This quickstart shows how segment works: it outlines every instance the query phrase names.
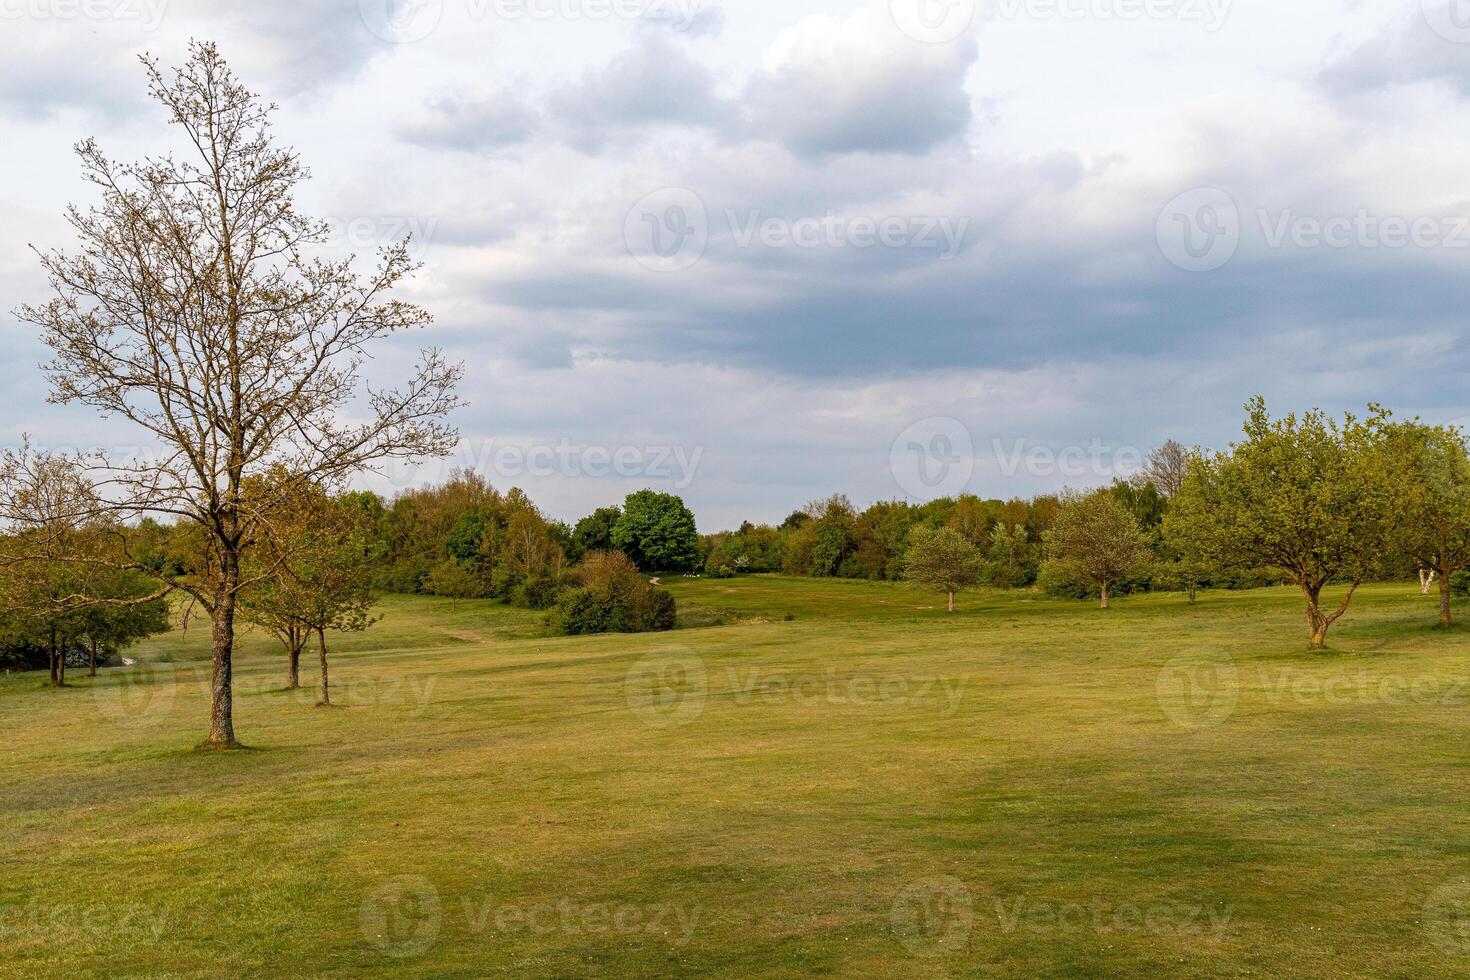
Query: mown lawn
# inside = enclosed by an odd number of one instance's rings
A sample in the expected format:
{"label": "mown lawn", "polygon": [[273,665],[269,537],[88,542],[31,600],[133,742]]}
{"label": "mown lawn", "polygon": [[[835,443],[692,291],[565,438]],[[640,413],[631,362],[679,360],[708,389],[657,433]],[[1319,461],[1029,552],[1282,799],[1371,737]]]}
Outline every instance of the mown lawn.
{"label": "mown lawn", "polygon": [[536,615],[486,604],[391,598],[373,630],[337,641],[335,709],[282,689],[283,659],[258,635],[243,642],[235,723],[248,752],[196,753],[207,724],[203,624],[139,648],[144,663],[52,692],[35,673],[0,680],[0,974],[7,976],[913,976],[1468,976],[1470,960],[1470,632],[1436,630],[1433,604],[1410,585],[1367,589],[1322,654],[1308,651],[1300,603],[1290,591],[1129,598],[1109,612],[1023,593],[970,595],[947,617],[939,599],[896,585],[762,578],[672,581],[687,628],[654,637],[544,638]]}

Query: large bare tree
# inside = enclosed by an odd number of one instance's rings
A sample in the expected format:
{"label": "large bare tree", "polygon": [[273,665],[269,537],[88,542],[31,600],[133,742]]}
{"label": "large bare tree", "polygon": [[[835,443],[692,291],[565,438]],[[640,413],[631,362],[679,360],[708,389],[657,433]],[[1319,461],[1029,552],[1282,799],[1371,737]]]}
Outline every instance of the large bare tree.
{"label": "large bare tree", "polygon": [[[181,151],[126,164],[111,161],[90,139],[77,147],[85,176],[100,196],[100,204],[67,210],[81,246],[74,252],[38,251],[55,295],[48,303],[18,310],[19,318],[38,325],[55,356],[46,368],[56,402],[82,404],[137,424],[163,450],[155,456],[99,461],[96,482],[109,508],[122,515],[154,514],[195,527],[204,553],[192,575],[169,577],[163,586],[189,592],[211,615],[213,641],[212,703],[208,747],[234,747],[231,680],[235,619],[244,557],[269,530],[274,515],[303,487],[330,485],[384,460],[446,454],[458,439],[444,418],[460,404],[454,392],[463,370],[433,350],[423,352],[410,378],[398,388],[365,387],[359,374],[370,343],[431,321],[426,310],[388,295],[415,270],[405,243],[381,250],[375,270],[359,276],[352,261],[320,258],[329,228],[297,211],[293,193],[309,175],[294,152],[273,141],[270,118],[275,108],[240,84],[212,43],[193,43],[186,65],[169,73],[144,57],[149,90],[183,138]],[[246,498],[246,480],[272,468],[290,474],[268,494]]]}

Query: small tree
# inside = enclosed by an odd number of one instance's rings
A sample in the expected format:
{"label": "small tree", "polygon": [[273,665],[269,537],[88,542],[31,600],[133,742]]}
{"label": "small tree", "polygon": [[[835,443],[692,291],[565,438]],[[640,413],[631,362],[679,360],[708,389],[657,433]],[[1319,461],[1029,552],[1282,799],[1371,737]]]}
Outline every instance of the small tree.
{"label": "small tree", "polygon": [[1152,556],[1147,541],[1136,520],[1118,501],[1110,490],[1101,490],[1087,495],[1070,494],[1044,537],[1046,558],[1054,570],[1071,579],[1087,583],[1099,591],[1101,608],[1109,608],[1111,590],[1117,583],[1137,574],[1147,568]]}
{"label": "small tree", "polygon": [[429,571],[424,580],[424,590],[430,594],[445,597],[451,599],[451,610],[456,609],[458,600],[478,597],[482,591],[482,583],[475,571],[464,563],[449,557],[437,563]]}
{"label": "small tree", "polygon": [[981,552],[961,534],[949,528],[936,529],[921,524],[910,531],[909,546],[904,563],[904,575],[909,580],[948,595],[948,612],[954,612],[956,593],[980,583],[984,570],[984,558]]}
{"label": "small tree", "polygon": [[1394,424],[1386,430],[1380,465],[1395,481],[1393,514],[1396,542],[1421,568],[1421,581],[1425,595],[1436,578],[1440,587],[1439,615],[1442,626],[1452,626],[1451,581],[1456,572],[1470,566],[1470,457],[1463,434],[1454,428],[1436,427],[1416,422]]}
{"label": "small tree", "polygon": [[[1165,519],[1166,538],[1184,554],[1195,554],[1215,567],[1280,568],[1303,592],[1313,648],[1324,647],[1328,629],[1346,613],[1354,594],[1389,548],[1392,529],[1393,487],[1383,464],[1382,439],[1388,413],[1376,408],[1366,422],[1349,415],[1339,424],[1318,411],[1272,420],[1261,398],[1249,402],[1244,441],[1210,458],[1197,456]],[[1323,587],[1339,577],[1347,582],[1346,594],[1337,609],[1325,612],[1321,605]]]}
{"label": "small tree", "polygon": [[[299,658],[309,639],[317,639],[319,659],[319,705],[331,704],[326,631],[361,631],[372,623],[371,611],[374,601],[369,584],[380,550],[374,532],[376,516],[360,495],[334,497],[319,487],[305,487],[293,495],[291,505],[278,511],[252,560],[265,568],[252,578],[257,582],[244,596],[242,607],[249,619],[274,633],[288,653],[288,688],[299,688]],[[251,486],[256,493],[271,493],[270,483]]]}

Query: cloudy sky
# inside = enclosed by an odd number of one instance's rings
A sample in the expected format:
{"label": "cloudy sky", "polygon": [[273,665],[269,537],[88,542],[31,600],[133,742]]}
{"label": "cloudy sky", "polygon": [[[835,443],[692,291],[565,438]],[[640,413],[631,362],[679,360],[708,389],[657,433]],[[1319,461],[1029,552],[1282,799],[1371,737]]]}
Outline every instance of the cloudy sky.
{"label": "cloudy sky", "polygon": [[[524,485],[551,514],[568,520],[645,485],[682,493],[707,529],[782,515],[815,496],[845,490],[856,502],[966,490],[1001,497],[1102,482],[1165,438],[1221,447],[1237,432],[1244,400],[1260,392],[1275,409],[1353,409],[1375,400],[1437,422],[1470,419],[1470,3],[1425,0],[764,0],[254,0],[0,0],[0,309],[46,296],[29,244],[66,245],[63,206],[88,200],[70,146],[90,135],[120,159],[171,148],[175,137],[144,96],[138,53],[177,63],[190,37],[213,39],[249,85],[280,105],[278,128],[315,173],[302,204],[340,228],[332,247],[364,254],[411,231],[425,267],[409,292],[437,317],[422,341],[443,347],[468,366],[461,457],[500,485]],[[77,409],[48,407],[34,331],[0,314],[8,442],[125,447],[132,436]],[[432,467],[374,478],[380,490],[442,475]],[[410,352],[384,349],[372,373],[391,378]]]}

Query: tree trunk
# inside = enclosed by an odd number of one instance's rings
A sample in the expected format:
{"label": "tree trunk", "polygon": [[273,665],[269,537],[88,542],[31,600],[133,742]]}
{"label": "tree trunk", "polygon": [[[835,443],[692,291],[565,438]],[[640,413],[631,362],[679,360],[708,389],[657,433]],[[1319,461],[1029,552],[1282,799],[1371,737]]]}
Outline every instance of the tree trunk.
{"label": "tree trunk", "polygon": [[1105,609],[1110,609],[1110,587],[1108,583],[1103,583],[1101,587],[1101,604],[1100,608]]}
{"label": "tree trunk", "polygon": [[89,645],[89,677],[95,678],[97,674],[97,642],[95,638],[91,638]]}
{"label": "tree trunk", "polygon": [[300,686],[299,664],[301,652],[304,643],[293,634],[288,645],[288,689],[297,690]]}
{"label": "tree trunk", "polygon": [[1453,623],[1451,600],[1451,584],[1449,575],[1440,575],[1440,624],[1445,627],[1451,627]]}
{"label": "tree trunk", "polygon": [[232,703],[232,660],[236,603],[236,591],[239,580],[238,557],[226,554],[223,564],[221,584],[212,613],[212,643],[211,720],[209,735],[204,747],[223,749],[238,747],[233,730]]}
{"label": "tree trunk", "polygon": [[65,687],[66,655],[66,641],[63,637],[61,643],[57,657],[57,686]]}
{"label": "tree trunk", "polygon": [[59,686],[60,682],[58,671],[58,652],[56,631],[54,627],[49,630],[49,656],[50,684],[53,686]]}
{"label": "tree trunk", "polygon": [[318,628],[317,633],[319,651],[320,673],[320,689],[319,706],[331,706],[329,686],[327,649],[324,630]]}
{"label": "tree trunk", "polygon": [[1429,596],[1436,576],[1436,571],[1431,569],[1421,568],[1419,571],[1419,576],[1422,596]]}
{"label": "tree trunk", "polygon": [[955,606],[955,593],[952,591],[948,593],[948,610],[950,613],[954,612]]}

